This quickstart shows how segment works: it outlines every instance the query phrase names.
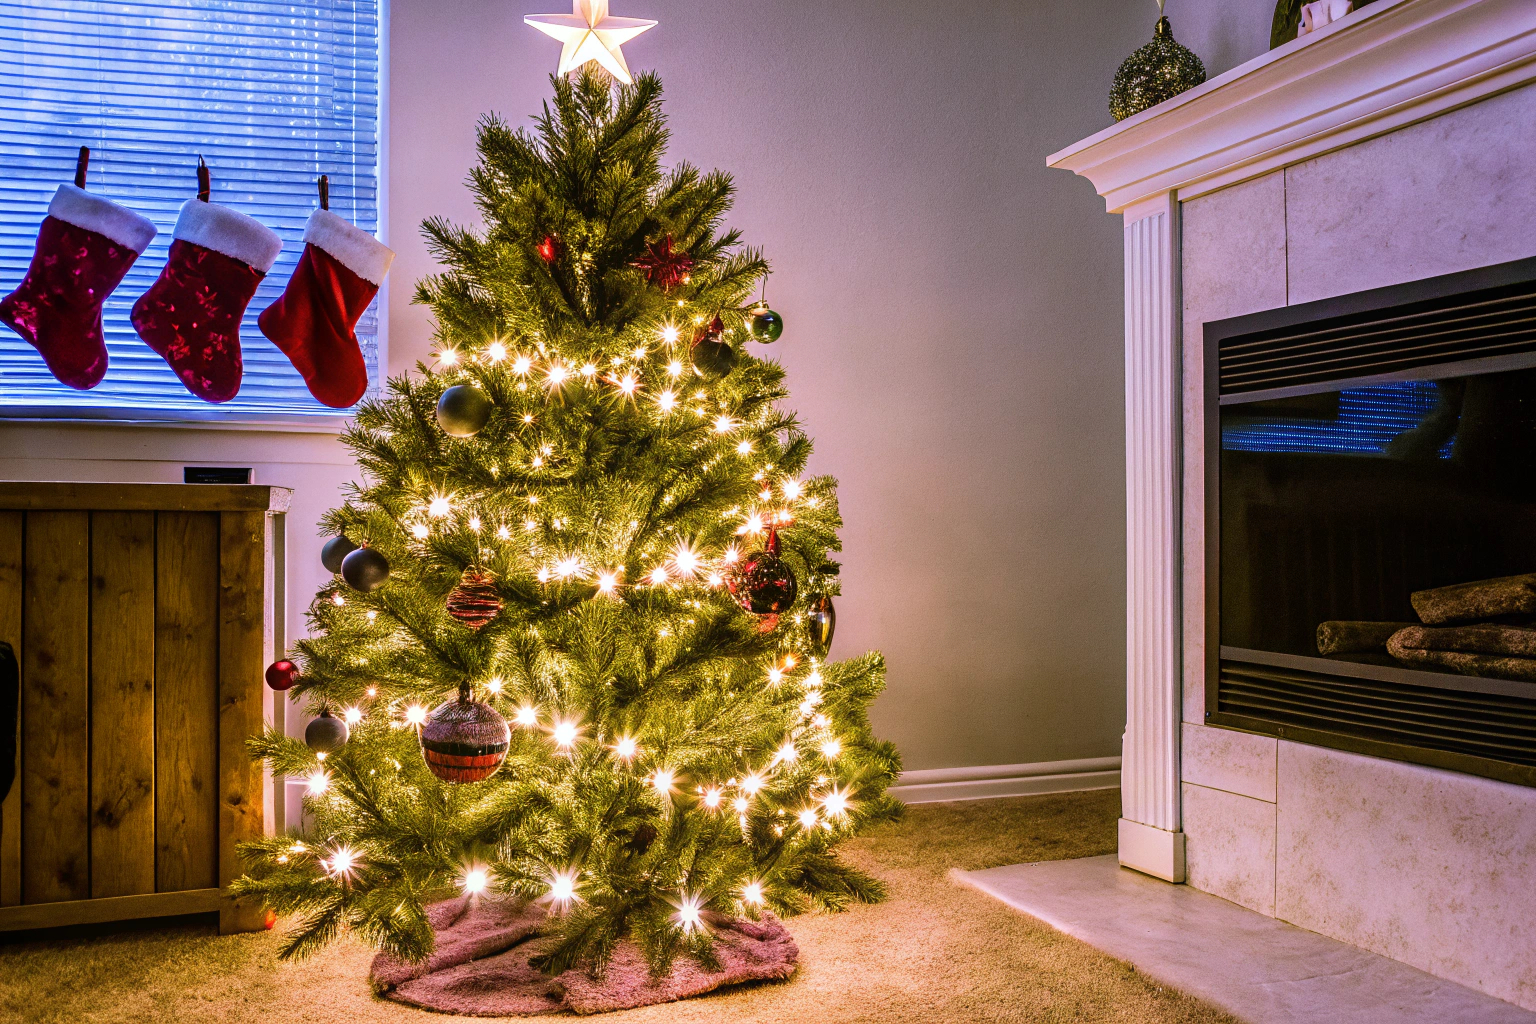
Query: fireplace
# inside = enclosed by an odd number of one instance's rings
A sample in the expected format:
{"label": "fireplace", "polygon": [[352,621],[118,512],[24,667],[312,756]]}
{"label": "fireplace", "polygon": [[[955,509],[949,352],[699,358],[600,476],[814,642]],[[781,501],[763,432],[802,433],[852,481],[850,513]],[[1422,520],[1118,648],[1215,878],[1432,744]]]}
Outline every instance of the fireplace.
{"label": "fireplace", "polygon": [[[1450,587],[1536,573],[1536,259],[1524,260],[1205,324],[1207,555],[1209,633],[1205,721],[1227,727],[1536,786],[1536,646],[1523,658],[1405,648],[1403,644],[1536,643],[1536,635],[1496,629],[1468,634],[1461,622],[1517,627],[1536,624],[1536,576],[1529,582],[1530,606],[1509,600],[1483,612],[1458,611],[1426,632],[1410,595],[1432,603]],[[1484,592],[1524,594],[1521,585],[1508,584]]]}

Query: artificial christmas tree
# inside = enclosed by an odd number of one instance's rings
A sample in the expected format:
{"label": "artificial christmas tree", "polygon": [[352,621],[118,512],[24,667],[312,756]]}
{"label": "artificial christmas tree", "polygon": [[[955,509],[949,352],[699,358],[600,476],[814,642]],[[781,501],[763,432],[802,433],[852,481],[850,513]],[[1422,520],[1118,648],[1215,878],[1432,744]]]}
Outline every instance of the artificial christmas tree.
{"label": "artificial christmas tree", "polygon": [[[727,174],[660,166],[666,135],[655,76],[618,88],[592,71],[561,80],[534,131],[515,132],[493,116],[481,121],[473,187],[487,226],[478,234],[432,219],[424,229],[446,271],[418,286],[437,323],[436,365],[391,382],[386,397],[364,403],[347,437],[366,478],[323,529],[387,560],[388,579],[365,593],[333,580],[312,607],[312,638],[299,642],[297,695],[344,712],[351,736],[321,764],[304,744],[269,733],[253,745],[278,773],[310,779],[305,831],[249,846],[250,873],[236,888],[299,918],[288,952],[309,952],[348,926],[399,961],[421,961],[434,947],[434,926],[461,913],[427,909],[445,900],[499,901],[515,919],[538,918],[534,964],[546,977],[623,962],[647,962],[653,975],[714,963],[711,922],[771,916],[880,898],[882,886],[836,857],[837,842],[900,806],[882,793],[900,769],[895,748],[873,738],[865,712],[884,683],[879,654],[828,664],[815,646],[794,581],[817,578],[820,599],[833,591],[839,510],[831,477],[803,478],[812,445],[787,410],[783,369],[744,351],[744,306],[767,264],[719,224],[734,196]],[[443,392],[465,386],[483,393],[491,413],[473,432],[440,419]],[[690,339],[716,322],[735,359],[706,373],[690,359]]]}

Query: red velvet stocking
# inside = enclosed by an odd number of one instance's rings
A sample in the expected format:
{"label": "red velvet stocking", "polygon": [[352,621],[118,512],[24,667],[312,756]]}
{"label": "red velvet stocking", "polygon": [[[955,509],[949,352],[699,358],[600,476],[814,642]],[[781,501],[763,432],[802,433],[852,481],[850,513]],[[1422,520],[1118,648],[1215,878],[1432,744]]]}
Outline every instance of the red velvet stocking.
{"label": "red velvet stocking", "polygon": [[135,304],[130,318],[137,333],[155,351],[162,356],[190,392],[208,402],[226,402],[238,394],[243,371],[239,326],[245,311],[258,286],[280,251],[282,243],[276,234],[248,216],[209,202],[193,199],[183,206],[165,268],[150,289]]}
{"label": "red velvet stocking", "polygon": [[262,333],[287,355],[318,402],[333,408],[348,408],[361,399],[368,385],[366,364],[354,332],[356,324],[374,298],[395,254],[371,235],[327,210],[317,210],[310,216],[305,235],[306,247],[282,296],[262,313],[258,321]]}
{"label": "red velvet stocking", "polygon": [[90,389],[100,382],[109,363],[102,327],[102,306],[157,231],[150,221],[116,204],[71,185],[61,185],[40,228],[31,267],[17,289],[0,301],[0,319],[36,348],[56,378],[73,389]]}

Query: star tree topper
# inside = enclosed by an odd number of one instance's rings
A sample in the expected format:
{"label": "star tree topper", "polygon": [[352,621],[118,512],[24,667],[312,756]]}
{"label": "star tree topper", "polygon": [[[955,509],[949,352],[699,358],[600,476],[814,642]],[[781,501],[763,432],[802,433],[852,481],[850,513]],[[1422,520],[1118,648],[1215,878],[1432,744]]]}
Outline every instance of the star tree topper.
{"label": "star tree topper", "polygon": [[629,84],[632,80],[620,46],[658,24],[653,20],[610,17],[608,0],[573,0],[573,13],[569,15],[525,15],[525,23],[563,43],[558,72],[560,76],[590,61],[596,61],[622,83]]}

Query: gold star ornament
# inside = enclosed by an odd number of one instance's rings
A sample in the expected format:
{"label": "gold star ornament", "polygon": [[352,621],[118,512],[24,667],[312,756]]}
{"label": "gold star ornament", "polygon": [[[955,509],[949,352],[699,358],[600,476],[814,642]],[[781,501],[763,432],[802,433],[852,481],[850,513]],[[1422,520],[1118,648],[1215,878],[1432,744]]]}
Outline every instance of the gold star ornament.
{"label": "gold star ornament", "polygon": [[622,83],[630,84],[632,80],[620,47],[657,24],[654,20],[610,17],[608,0],[573,0],[573,13],[569,15],[527,15],[524,22],[563,43],[558,72],[562,75],[591,61],[596,61]]}

